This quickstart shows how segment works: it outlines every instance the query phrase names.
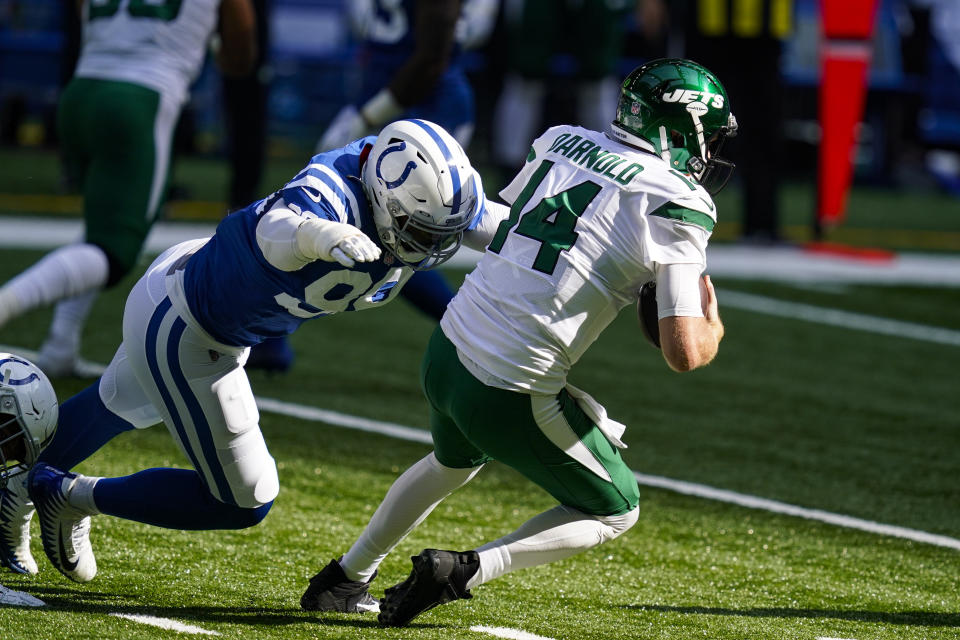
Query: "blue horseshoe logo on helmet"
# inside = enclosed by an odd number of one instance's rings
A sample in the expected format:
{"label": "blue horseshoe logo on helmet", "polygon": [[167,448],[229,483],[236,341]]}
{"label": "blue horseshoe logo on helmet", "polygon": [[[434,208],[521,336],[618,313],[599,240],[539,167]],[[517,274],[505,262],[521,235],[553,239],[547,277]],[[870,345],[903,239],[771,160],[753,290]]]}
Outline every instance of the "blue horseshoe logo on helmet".
{"label": "blue horseshoe logo on helmet", "polygon": [[381,165],[385,157],[390,153],[404,150],[406,146],[406,141],[400,141],[398,144],[388,147],[382,152],[377,161],[376,168],[376,176],[384,181],[385,185],[388,189],[392,189],[404,183],[413,169],[416,168],[416,163],[411,160],[405,166],[401,174],[396,180],[392,181],[387,180],[381,173]]}
{"label": "blue horseshoe logo on helmet", "polygon": [[[36,372],[32,372],[28,377],[21,379],[16,379],[4,380],[5,374],[0,368],[0,383],[8,384],[12,386],[24,385],[40,379]],[[30,363],[12,356],[2,360],[0,360],[0,367],[8,362],[12,362],[25,365],[30,367]]]}

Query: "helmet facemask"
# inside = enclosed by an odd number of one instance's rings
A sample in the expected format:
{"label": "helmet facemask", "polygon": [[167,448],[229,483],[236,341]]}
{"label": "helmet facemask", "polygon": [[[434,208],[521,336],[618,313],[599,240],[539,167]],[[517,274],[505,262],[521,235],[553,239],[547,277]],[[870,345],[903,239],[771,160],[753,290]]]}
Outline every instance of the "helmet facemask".
{"label": "helmet facemask", "polygon": [[414,212],[408,212],[398,198],[389,198],[386,203],[386,209],[390,218],[389,224],[382,227],[378,224],[378,233],[382,242],[399,261],[416,270],[427,270],[435,267],[450,259],[461,246],[463,231],[450,233],[450,230],[428,222]]}
{"label": "helmet facemask", "polygon": [[25,427],[21,423],[19,419],[20,412],[16,397],[11,393],[5,393],[6,389],[0,388],[0,488],[5,487],[9,478],[27,469],[35,460],[39,454]]}
{"label": "helmet facemask", "polygon": [[728,119],[728,124],[718,129],[706,143],[706,162],[693,155],[688,161],[688,167],[690,171],[707,192],[713,195],[717,194],[725,187],[732,175],[736,165],[732,162],[720,156],[720,152],[726,139],[736,137],[738,124],[732,112]]}

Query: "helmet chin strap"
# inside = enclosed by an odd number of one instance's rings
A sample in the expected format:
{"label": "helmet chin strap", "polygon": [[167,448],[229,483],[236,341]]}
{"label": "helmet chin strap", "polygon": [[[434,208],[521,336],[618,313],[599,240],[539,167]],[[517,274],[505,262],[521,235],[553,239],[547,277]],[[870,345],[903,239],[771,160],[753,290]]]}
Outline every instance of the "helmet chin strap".
{"label": "helmet chin strap", "polygon": [[660,154],[663,160],[669,163],[671,160],[669,143],[667,133],[665,126],[661,125],[659,128],[661,148]]}

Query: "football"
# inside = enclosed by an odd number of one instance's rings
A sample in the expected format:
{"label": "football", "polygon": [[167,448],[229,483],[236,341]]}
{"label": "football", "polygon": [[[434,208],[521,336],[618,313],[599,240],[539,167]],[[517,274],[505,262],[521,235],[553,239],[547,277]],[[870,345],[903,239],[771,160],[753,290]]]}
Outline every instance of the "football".
{"label": "football", "polygon": [[644,336],[649,343],[657,349],[661,348],[658,313],[656,294],[656,284],[654,280],[645,284],[640,288],[637,309],[638,319]]}

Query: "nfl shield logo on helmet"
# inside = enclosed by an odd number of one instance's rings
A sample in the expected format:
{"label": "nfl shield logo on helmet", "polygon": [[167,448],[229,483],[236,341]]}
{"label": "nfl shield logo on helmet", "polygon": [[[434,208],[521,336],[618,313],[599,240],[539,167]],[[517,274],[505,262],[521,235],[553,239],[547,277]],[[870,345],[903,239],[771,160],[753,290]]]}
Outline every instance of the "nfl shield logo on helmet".
{"label": "nfl shield logo on helmet", "polygon": [[637,115],[640,111],[640,105],[638,102],[634,101],[635,102],[632,102],[630,110],[632,115]]}

